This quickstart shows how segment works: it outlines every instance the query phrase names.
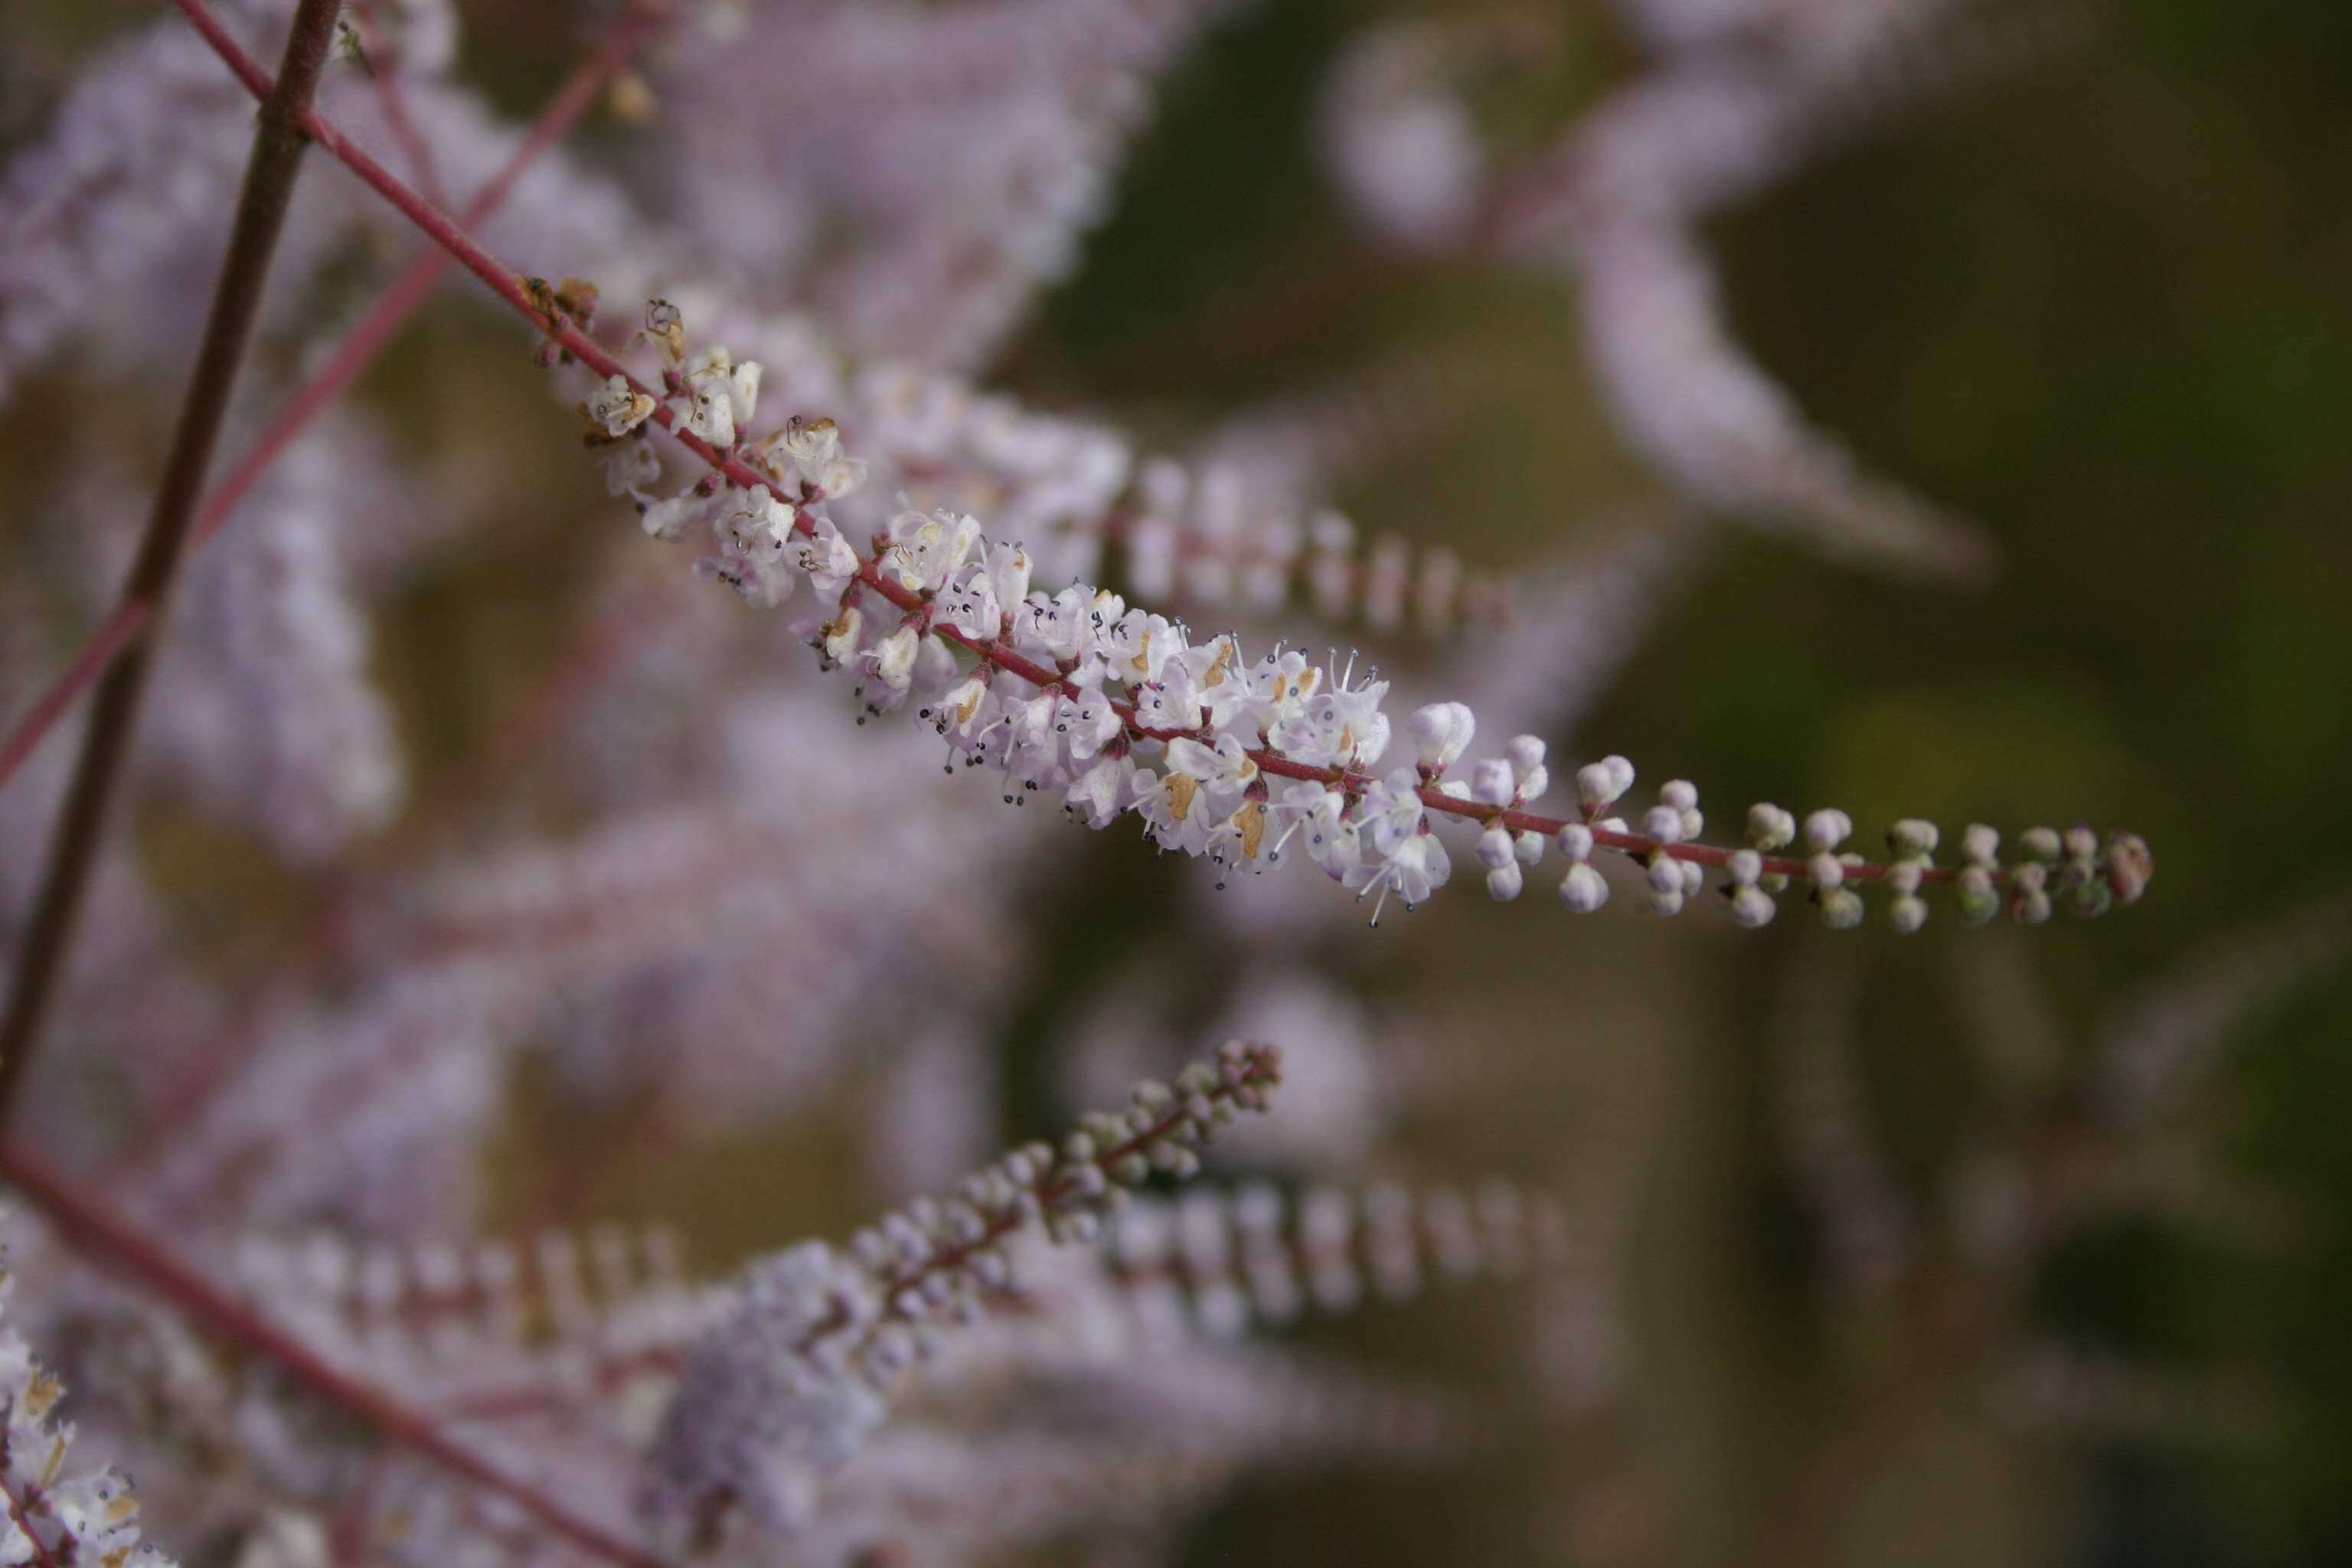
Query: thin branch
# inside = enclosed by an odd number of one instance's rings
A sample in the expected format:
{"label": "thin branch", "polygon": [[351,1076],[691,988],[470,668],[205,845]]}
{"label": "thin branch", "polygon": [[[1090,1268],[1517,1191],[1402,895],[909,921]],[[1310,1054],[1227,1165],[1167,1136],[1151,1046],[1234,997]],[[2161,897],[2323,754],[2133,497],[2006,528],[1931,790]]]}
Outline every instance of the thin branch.
{"label": "thin branch", "polygon": [[231,1341],[276,1363],[313,1394],[374,1426],[387,1438],[426,1457],[461,1478],[505,1498],[542,1525],[586,1552],[626,1568],[664,1568],[663,1560],[608,1532],[454,1440],[426,1415],[402,1405],[383,1391],[336,1368],[310,1348],[213,1284],[157,1239],[79,1189],[69,1179],[16,1144],[0,1142],[0,1176],[19,1188],[55,1220],[68,1243],[110,1259],[155,1294],[169,1301],[200,1329]]}
{"label": "thin branch", "polygon": [[364,44],[374,47],[364,62],[373,77],[388,130],[404,149],[417,186],[437,205],[449,205],[434,157],[408,111],[407,98],[401,79],[404,62],[384,29],[378,0],[362,0],[355,21],[361,26]]}
{"label": "thin branch", "polygon": [[[226,258],[150,521],[124,595],[153,603],[151,622],[159,616],[175,581],[236,379],[256,322],[271,258],[284,225],[306,141],[303,127],[332,39],[339,6],[331,0],[301,0],[292,23],[278,82],[264,99]],[[145,636],[133,637],[102,685],[59,822],[21,952],[7,1013],[0,1022],[0,1123],[20,1086],[64,966],[152,661],[152,625]]]}
{"label": "thin branch", "polygon": [[[427,245],[395,276],[382,297],[204,500],[189,539],[189,549],[200,549],[218,534],[236,508],[294,439],[373,363],[384,345],[427,297],[452,263],[445,249]],[[625,65],[663,19],[654,13],[627,17],[550,101],[505,164],[466,206],[461,219],[471,228],[499,210],[530,165],[571,129],[604,84]],[[4,787],[83,692],[92,686],[126,646],[147,626],[157,605],[152,596],[131,594],[123,598],[51,685],[0,742],[0,787]]]}

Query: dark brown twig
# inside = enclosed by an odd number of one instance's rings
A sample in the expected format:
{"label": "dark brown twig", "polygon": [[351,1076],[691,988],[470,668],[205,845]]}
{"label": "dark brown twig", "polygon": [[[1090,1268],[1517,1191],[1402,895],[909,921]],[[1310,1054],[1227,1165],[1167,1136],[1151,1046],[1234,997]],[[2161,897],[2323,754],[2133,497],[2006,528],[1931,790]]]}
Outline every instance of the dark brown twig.
{"label": "dark brown twig", "polygon": [[143,634],[131,643],[101,685],[52,844],[0,1030],[0,1123],[4,1123],[22,1082],[64,967],[152,663],[162,610],[175,580],[240,364],[245,357],[308,137],[304,126],[334,33],[339,6],[334,0],[300,0],[276,83],[263,100],[226,258],[150,521],[123,594],[160,606]]}

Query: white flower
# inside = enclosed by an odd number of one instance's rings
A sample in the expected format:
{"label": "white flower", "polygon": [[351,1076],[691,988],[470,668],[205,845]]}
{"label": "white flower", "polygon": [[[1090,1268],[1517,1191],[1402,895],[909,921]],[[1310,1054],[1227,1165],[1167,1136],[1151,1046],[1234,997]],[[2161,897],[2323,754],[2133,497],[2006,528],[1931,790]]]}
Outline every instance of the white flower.
{"label": "white flower", "polygon": [[626,377],[616,373],[578,406],[583,416],[606,437],[616,440],[628,435],[651,416],[656,405],[656,400],[633,384]]}
{"label": "white flower", "polygon": [[1349,687],[1344,674],[1338,682],[1307,702],[1298,712],[1284,720],[1268,737],[1271,744],[1295,760],[1320,766],[1359,767],[1375,764],[1386,750],[1391,735],[1390,721],[1379,707],[1389,689],[1386,681],[1368,680],[1362,687]]}
{"label": "white flower", "polygon": [[1411,835],[1374,860],[1350,868],[1343,875],[1343,885],[1357,890],[1360,898],[1378,891],[1372,919],[1376,924],[1388,893],[1392,890],[1402,899],[1409,911],[1426,900],[1433,891],[1449,880],[1452,862],[1441,840],[1433,834],[1423,831]]}
{"label": "white flower", "polygon": [[1300,651],[1276,651],[1267,655],[1251,668],[1246,686],[1249,700],[1243,717],[1262,735],[1299,713],[1319,684],[1322,671]]}
{"label": "white flower", "polygon": [[922,642],[922,636],[913,626],[901,624],[898,628],[873,647],[866,657],[866,667],[874,678],[902,695],[915,678],[915,652]]}
{"label": "white flower", "polygon": [[681,312],[675,304],[662,299],[648,301],[643,326],[629,340],[632,347],[640,341],[650,342],[656,345],[668,363],[674,367],[683,363],[685,357],[685,337]]}
{"label": "white flower", "polygon": [[1425,808],[1418,795],[1419,780],[1412,770],[1400,769],[1369,785],[1354,814],[1355,821],[1375,854],[1383,857],[1392,856],[1422,826]]}
{"label": "white flower", "polygon": [[692,360],[685,374],[685,406],[680,412],[686,428],[722,450],[733,446],[735,428],[731,355],[722,345],[709,345]]}
{"label": "white flower", "polygon": [[1147,730],[1164,732],[1192,731],[1203,725],[1204,718],[1193,679],[1184,661],[1171,658],[1163,665],[1161,679],[1137,684],[1133,689],[1139,722]]}
{"label": "white flower", "polygon": [[1277,858],[1293,836],[1302,836],[1308,858],[1336,876],[1355,858],[1359,840],[1353,825],[1344,820],[1344,797],[1322,784],[1302,781],[1286,786],[1272,807],[1272,816],[1283,826],[1268,858]]}
{"label": "white flower", "polygon": [[646,489],[661,474],[660,460],[652,442],[642,440],[620,442],[609,447],[598,462],[609,494],[618,497],[625,494],[646,508],[655,503]]}
{"label": "white flower", "polygon": [[1245,798],[1210,830],[1203,850],[1217,863],[1244,865],[1256,871],[1267,821],[1266,806],[1262,799]]}
{"label": "white flower", "polygon": [[930,711],[937,721],[937,727],[942,734],[954,734],[969,743],[977,735],[990,695],[989,683],[979,671],[974,671],[950,689]]}
{"label": "white flower", "polygon": [[813,475],[805,475],[823,495],[829,498],[845,498],[862,488],[867,474],[866,460],[844,457],[825,464]]}
{"label": "white flower", "polygon": [[1098,829],[1109,826],[1126,805],[1129,784],[1136,769],[1130,760],[1124,757],[1105,757],[1072,781],[1065,797],[1069,807],[1083,816],[1089,825]]}
{"label": "white flower", "polygon": [[1062,696],[1055,708],[1055,727],[1072,761],[1083,762],[1095,756],[1112,738],[1121,732],[1122,722],[1108,699],[1098,692],[1087,692],[1076,697]]}
{"label": "white flower", "polygon": [[830,519],[818,519],[791,554],[792,563],[809,577],[817,593],[824,598],[837,598],[845,584],[860,573],[860,558]]}
{"label": "white flower", "polygon": [[854,606],[841,611],[835,619],[819,629],[822,647],[825,658],[838,665],[845,665],[857,657],[864,622],[863,611]]}
{"label": "white flower", "polygon": [[716,506],[715,495],[698,486],[650,506],[642,514],[641,526],[648,536],[672,542],[681,539],[697,523],[708,517]]}
{"label": "white flower", "polygon": [[1049,598],[1040,592],[1029,595],[1015,619],[1016,647],[1026,655],[1039,657],[1060,667],[1076,663],[1092,637],[1090,594],[1083,587],[1073,585]]}
{"label": "white flower", "polygon": [[782,552],[793,537],[796,510],[790,503],[779,500],[763,486],[746,490],[737,489],[727,493],[731,505],[720,520],[721,536],[742,554],[765,558]]}
{"label": "white flower", "polygon": [[1163,775],[1140,768],[1134,775],[1135,808],[1145,820],[1148,835],[1164,848],[1192,854],[1203,853],[1217,819],[1213,809],[1202,801],[1201,784],[1190,774],[1173,771]]}
{"label": "white flower", "polygon": [[967,569],[940,594],[935,624],[950,626],[975,642],[994,637],[1002,628],[1003,616],[996,597],[985,574],[974,567]]}
{"label": "white flower", "polygon": [[1011,606],[1022,605],[1028,595],[1032,567],[1031,560],[1024,548],[1017,544],[993,543],[987,548],[986,569],[993,595],[1000,605]]}
{"label": "white flower", "polygon": [[1252,703],[1248,682],[1239,672],[1244,659],[1237,640],[1230,634],[1222,634],[1207,642],[1187,647],[1169,668],[1180,668],[1190,684],[1189,700],[1203,714],[1208,726],[1222,731],[1233,726]]}
{"label": "white flower", "polygon": [[1169,658],[1183,650],[1181,635],[1161,616],[1133,608],[1097,630],[1091,650],[1102,658],[1116,678],[1134,685],[1159,680]]}
{"label": "white flower", "polygon": [[978,522],[969,516],[943,510],[932,514],[905,512],[893,519],[888,529],[889,542],[877,562],[883,573],[916,593],[933,593],[945,586],[951,575],[982,542]]}
{"label": "white flower", "polygon": [[1183,736],[1169,742],[1167,758],[1170,770],[1185,773],[1202,785],[1221,813],[1258,777],[1259,770],[1237,737],[1229,733],[1219,736],[1213,747]]}
{"label": "white flower", "polygon": [[780,468],[788,461],[807,482],[815,483],[824,469],[843,458],[843,451],[837,425],[830,418],[809,419],[795,416],[771,439],[765,456],[772,468]]}
{"label": "white flower", "polygon": [[728,380],[726,389],[734,427],[739,430],[747,429],[754,419],[763,368],[758,362],[745,361],[735,365]]}

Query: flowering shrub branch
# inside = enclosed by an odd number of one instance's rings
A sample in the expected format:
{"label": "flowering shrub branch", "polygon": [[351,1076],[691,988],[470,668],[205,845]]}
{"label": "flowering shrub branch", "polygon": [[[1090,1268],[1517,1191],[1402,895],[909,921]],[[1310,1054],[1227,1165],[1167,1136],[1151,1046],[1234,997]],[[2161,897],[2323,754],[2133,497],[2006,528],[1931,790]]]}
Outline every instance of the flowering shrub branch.
{"label": "flowering shrub branch", "polygon": [[1281,1072],[1276,1048],[1234,1041],[1220,1047],[1213,1067],[1196,1063],[1169,1085],[1139,1084],[1127,1111],[1091,1114],[1060,1149],[1031,1143],[966,1180],[954,1201],[921,1200],[856,1235],[845,1257],[820,1242],[804,1243],[753,1267],[738,1307],[695,1351],[652,1458],[656,1477],[650,1505],[671,1530],[708,1542],[739,1503],[772,1530],[790,1530],[809,1521],[821,1476],[846,1462],[885,1415],[884,1395],[905,1370],[935,1352],[935,1322],[978,1317],[983,1296],[1008,1290],[1013,1279],[1004,1247],[1016,1232],[1041,1223],[1055,1242],[1094,1240],[1102,1220],[1157,1171],[1181,1179],[1199,1171],[1198,1149],[1241,1110],[1263,1110]]}
{"label": "flowering shrub branch", "polygon": [[[695,521],[709,521],[728,547],[711,570],[757,603],[780,603],[798,571],[840,598],[838,613],[816,628],[823,657],[865,672],[871,711],[901,706],[919,681],[942,705],[923,710],[966,759],[1066,779],[1070,808],[1097,826],[1133,810],[1160,845],[1254,867],[1303,830],[1307,855],[1352,889],[1416,905],[1451,875],[1431,814],[1478,822],[1489,891],[1507,900],[1553,841],[1570,863],[1560,894],[1579,913],[1601,907],[1609,890],[1589,862],[1595,847],[1631,856],[1645,866],[1653,910],[1674,914],[1717,868],[1739,924],[1758,927],[1772,919],[1774,892],[1803,877],[1831,926],[1853,927],[1864,916],[1859,887],[1885,882],[1895,928],[1915,931],[1927,917],[1922,889],[1949,883],[1971,924],[2007,911],[2028,924],[2048,920],[2059,893],[2084,915],[2138,898],[2153,868],[2146,844],[2134,835],[2031,829],[2023,860],[2003,867],[1994,829],[1970,826],[1959,867],[1935,865],[1938,830],[1912,819],[1888,830],[1892,858],[1875,863],[1840,849],[1853,829],[1844,812],[1824,808],[1804,821],[1805,857],[1778,854],[1799,839],[1794,816],[1768,803],[1751,808],[1745,848],[1701,843],[1696,788],[1674,780],[1639,828],[1604,813],[1631,788],[1633,765],[1615,756],[1579,770],[1580,816],[1567,819],[1526,809],[1549,782],[1539,739],[1516,737],[1506,758],[1479,763],[1468,785],[1444,778],[1475,735],[1475,715],[1458,703],[1416,712],[1417,765],[1373,775],[1391,730],[1379,707],[1387,687],[1277,649],[1248,671],[1230,635],[1192,648],[1182,627],[1082,585],[1031,595],[1025,551],[988,542],[970,517],[903,513],[866,555],[810,509],[863,479],[829,420],[795,420],[755,452],[737,439],[755,412],[761,370],[713,344],[689,361],[679,313],[656,300],[635,340],[659,347],[669,363],[662,398],[578,326],[563,303],[507,268],[312,111],[305,129],[541,331],[554,348],[605,379],[583,409],[595,441],[627,441],[657,424],[722,477],[646,510],[647,531],[675,537]],[[858,595],[875,595],[903,615],[895,628],[868,627]],[[258,72],[215,25],[205,34],[250,87]],[[1167,776],[1135,765],[1137,747],[1166,748]],[[997,694],[991,678],[1001,669],[1032,688],[1026,699]],[[959,679],[950,645],[980,661]],[[616,484],[639,471],[622,451]],[[178,0],[193,18],[207,16],[200,0]],[[1294,781],[1276,801],[1267,779]]]}

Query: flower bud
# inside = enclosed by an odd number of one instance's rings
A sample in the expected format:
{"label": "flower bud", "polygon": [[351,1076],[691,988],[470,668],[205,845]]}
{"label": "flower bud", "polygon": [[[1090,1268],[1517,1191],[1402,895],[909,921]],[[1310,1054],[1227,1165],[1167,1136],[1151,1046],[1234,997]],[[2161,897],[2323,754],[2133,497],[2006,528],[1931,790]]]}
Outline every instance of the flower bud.
{"label": "flower bud", "polygon": [[1598,910],[1608,901],[1610,889],[1607,883],[1596,868],[1581,859],[1571,865],[1560,886],[1560,898],[1572,911],[1579,913],[1589,913]]}
{"label": "flower bud", "polygon": [[1496,826],[1488,829],[1480,836],[1475,852],[1480,864],[1491,872],[1517,863],[1517,851],[1510,832]]}
{"label": "flower bud", "polygon": [[1922,819],[1900,819],[1888,828],[1886,836],[1891,849],[1895,855],[1906,858],[1925,858],[1932,855],[1939,843],[1939,831],[1934,824]]}

